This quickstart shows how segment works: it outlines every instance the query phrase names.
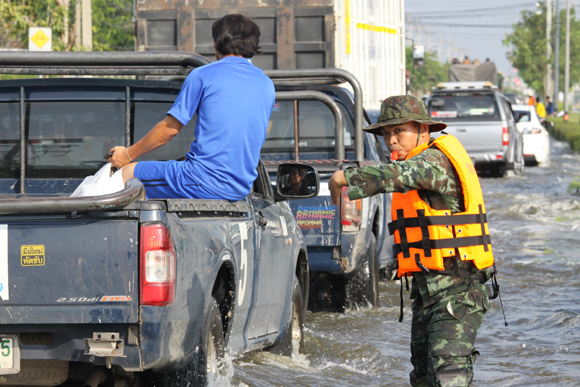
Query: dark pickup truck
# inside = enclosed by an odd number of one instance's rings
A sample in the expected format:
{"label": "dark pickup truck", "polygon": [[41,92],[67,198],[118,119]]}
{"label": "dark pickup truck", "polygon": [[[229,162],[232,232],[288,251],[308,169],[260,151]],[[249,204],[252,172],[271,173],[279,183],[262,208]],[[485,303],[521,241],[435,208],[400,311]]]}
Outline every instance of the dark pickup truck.
{"label": "dark pickup truck", "polygon": [[[209,383],[221,374],[224,350],[233,354],[262,349],[288,355],[301,348],[304,316],[310,286],[306,243],[286,200],[295,198],[286,189],[291,172],[298,167],[309,183],[301,197],[315,197],[319,182],[314,168],[302,164],[280,165],[274,186],[262,162],[251,193],[239,202],[182,199],[146,200],[141,182],[131,178],[123,190],[106,196],[69,197],[85,176],[95,173],[104,163],[103,155],[114,145],[127,144],[143,136],[169,109],[181,87],[181,81],[128,79],[118,77],[153,75],[184,77],[192,68],[208,63],[206,59],[190,53],[99,53],[95,52],[61,53],[11,52],[0,56],[0,73],[64,75],[68,77],[0,80],[0,363],[0,385],[57,385],[66,381],[70,385],[94,386],[184,386]],[[168,144],[141,159],[175,159],[185,154],[194,135],[194,123],[190,123]],[[116,78],[84,78],[77,75],[108,75]]]}
{"label": "dark pickup truck", "polygon": [[[387,224],[390,214],[391,195],[383,194],[368,198],[349,201],[346,187],[337,207],[331,201],[328,181],[334,172],[351,167],[374,165],[387,162],[382,146],[377,136],[362,131],[363,126],[370,125],[369,118],[365,117],[362,102],[362,91],[357,79],[347,71],[338,69],[301,69],[297,70],[268,70],[264,71],[274,80],[277,92],[285,93],[285,98],[278,97],[271,118],[271,123],[265,143],[262,149],[262,159],[274,178],[277,164],[300,161],[316,168],[321,179],[319,196],[295,201],[289,203],[307,242],[311,284],[309,305],[312,310],[328,310],[343,311],[347,308],[371,305],[378,306],[378,288],[380,272],[389,277],[394,268],[392,256],[392,238],[389,234]],[[298,100],[290,94],[311,93],[311,97],[304,100]],[[346,84],[352,91],[337,85]]]}

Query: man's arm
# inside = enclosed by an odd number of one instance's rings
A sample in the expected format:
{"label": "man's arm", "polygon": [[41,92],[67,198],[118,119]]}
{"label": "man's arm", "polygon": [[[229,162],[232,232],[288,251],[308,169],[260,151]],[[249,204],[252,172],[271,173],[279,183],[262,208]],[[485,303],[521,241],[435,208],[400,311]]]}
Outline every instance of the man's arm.
{"label": "man's arm", "polygon": [[167,115],[165,119],[156,124],[143,138],[128,148],[121,146],[117,146],[111,149],[112,156],[108,159],[114,168],[121,168],[129,163],[133,160],[147,153],[160,147],[169,141],[180,131],[183,126],[183,124],[171,115]]}
{"label": "man's arm", "polygon": [[388,164],[358,168],[349,168],[344,171],[338,171],[334,173],[329,182],[329,189],[331,193],[331,200],[337,205],[343,186],[349,186],[349,198],[353,200],[376,195],[381,193],[394,192],[404,193],[418,189],[433,191],[445,195],[453,194],[456,190],[455,179],[449,177],[452,170],[451,164],[441,151],[433,149],[429,149],[406,161]]}
{"label": "man's arm", "polygon": [[333,204],[338,205],[340,196],[342,191],[342,187],[348,186],[348,182],[346,180],[345,175],[343,170],[334,173],[329,181],[328,186],[331,193],[331,199]]}

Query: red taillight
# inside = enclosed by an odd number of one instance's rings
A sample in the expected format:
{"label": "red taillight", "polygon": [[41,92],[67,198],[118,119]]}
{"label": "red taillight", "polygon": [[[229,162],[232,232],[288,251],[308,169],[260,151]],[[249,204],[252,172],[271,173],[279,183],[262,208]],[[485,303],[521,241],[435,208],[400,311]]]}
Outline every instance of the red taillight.
{"label": "red taillight", "polygon": [[144,305],[161,306],[170,304],[174,301],[175,295],[175,272],[176,274],[175,249],[171,236],[168,229],[162,224],[153,224],[141,226],[140,247],[140,304]]}
{"label": "red taillight", "polygon": [[509,132],[508,127],[503,127],[502,130],[502,145],[505,146],[509,145]]}
{"label": "red taillight", "polygon": [[348,187],[343,187],[341,198],[341,224],[349,226],[353,223],[359,223],[362,218],[362,199],[349,200],[348,195]]}

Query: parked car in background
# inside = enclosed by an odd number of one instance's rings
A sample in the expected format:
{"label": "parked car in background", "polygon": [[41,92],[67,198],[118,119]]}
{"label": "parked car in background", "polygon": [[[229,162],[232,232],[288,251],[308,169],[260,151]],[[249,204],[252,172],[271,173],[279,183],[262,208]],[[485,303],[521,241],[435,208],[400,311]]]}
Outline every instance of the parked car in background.
{"label": "parked car in background", "polygon": [[537,115],[535,107],[526,105],[512,105],[517,124],[517,128],[523,134],[524,142],[524,158],[527,165],[545,165],[549,162],[550,140],[549,134]]}
{"label": "parked car in background", "polygon": [[524,170],[523,143],[523,134],[517,129],[510,102],[489,82],[447,82],[438,84],[427,101],[428,112],[433,119],[445,122],[449,126],[443,131],[457,137],[465,148],[478,171],[488,172],[495,177],[501,177],[507,174],[522,174]]}

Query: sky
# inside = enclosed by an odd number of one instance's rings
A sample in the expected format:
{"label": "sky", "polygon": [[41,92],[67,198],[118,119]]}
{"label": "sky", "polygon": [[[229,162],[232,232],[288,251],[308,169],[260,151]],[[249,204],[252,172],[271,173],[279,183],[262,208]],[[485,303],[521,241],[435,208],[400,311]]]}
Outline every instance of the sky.
{"label": "sky", "polygon": [[[406,37],[412,37],[416,44],[420,41],[427,49],[429,32],[431,36],[431,51],[439,52],[439,39],[442,38],[442,61],[447,61],[449,45],[444,41],[452,41],[451,46],[457,45],[458,60],[461,48],[471,60],[478,58],[482,63],[487,58],[495,62],[497,69],[507,75],[516,75],[506,56],[509,49],[502,42],[513,30],[512,25],[522,19],[521,12],[525,10],[536,11],[536,1],[527,0],[488,0],[484,1],[470,0],[405,0],[406,28]],[[560,0],[559,6],[561,10],[566,8],[566,0]],[[580,6],[580,0],[570,0],[571,6]],[[418,36],[418,25],[421,25],[421,37]]]}

